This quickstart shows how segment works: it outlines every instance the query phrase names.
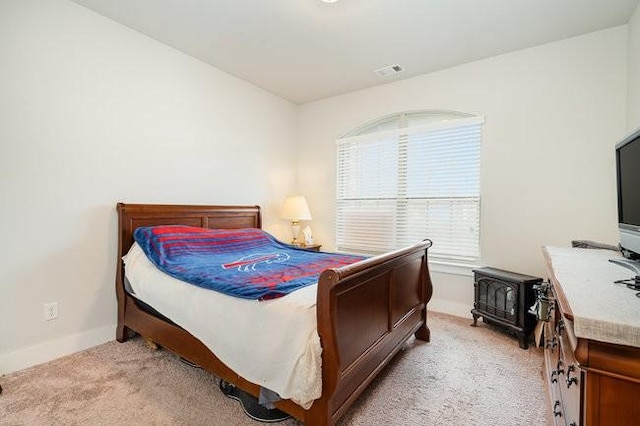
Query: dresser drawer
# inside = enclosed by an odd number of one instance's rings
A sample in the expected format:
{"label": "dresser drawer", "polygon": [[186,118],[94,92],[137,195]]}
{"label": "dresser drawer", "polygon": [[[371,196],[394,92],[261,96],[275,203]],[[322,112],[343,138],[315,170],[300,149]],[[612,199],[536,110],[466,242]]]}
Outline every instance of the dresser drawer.
{"label": "dresser drawer", "polygon": [[578,426],[583,424],[581,417],[581,403],[584,386],[584,373],[575,359],[572,348],[569,344],[567,337],[564,333],[560,333],[560,360],[562,364],[562,373],[558,375],[558,386],[560,391],[563,408],[564,421],[567,426],[571,425]]}
{"label": "dresser drawer", "polygon": [[581,413],[584,384],[584,373],[574,356],[575,338],[573,331],[573,324],[563,316],[557,308],[556,303],[553,303],[554,313],[544,325],[545,345],[545,378],[549,386],[551,401],[553,422],[555,426],[580,426],[584,424]]}
{"label": "dresser drawer", "polygon": [[[581,419],[580,404],[582,393],[581,387],[572,381],[570,386],[568,385],[567,376],[569,379],[576,378],[580,384],[584,376],[582,371],[578,368],[574,370],[575,364],[566,364],[561,356],[555,365],[550,365],[552,362],[547,361],[546,369],[548,377],[550,377],[549,386],[551,401],[553,421],[555,426],[579,426],[583,424]],[[568,369],[571,369],[568,376],[567,373]]]}
{"label": "dresser drawer", "polygon": [[556,311],[554,335],[557,339],[558,363],[555,369],[555,377],[550,377],[550,380],[556,385],[558,390],[560,402],[553,413],[562,418],[561,421],[556,420],[556,424],[560,424],[568,426],[581,426],[584,422],[582,418],[581,412],[584,384],[584,373],[576,359],[574,353],[576,343],[577,343],[573,329],[573,323],[563,315],[560,311]]}

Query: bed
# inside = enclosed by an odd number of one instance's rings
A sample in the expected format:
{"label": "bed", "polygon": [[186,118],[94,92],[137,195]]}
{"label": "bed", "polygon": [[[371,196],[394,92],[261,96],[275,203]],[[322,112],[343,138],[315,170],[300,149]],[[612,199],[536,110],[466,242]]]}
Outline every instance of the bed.
{"label": "bed", "polygon": [[[430,333],[427,323],[427,303],[433,294],[427,262],[427,251],[431,243],[424,241],[409,247],[338,268],[323,271],[318,280],[316,300],[317,331],[322,349],[322,395],[307,409],[289,400],[277,401],[276,407],[308,425],[333,425],[413,334],[420,340],[429,341]],[[118,256],[116,276],[116,291],[118,307],[117,340],[124,343],[134,332],[153,342],[200,366],[211,373],[255,396],[259,396],[260,386],[243,378],[219,359],[207,346],[187,331],[133,297],[127,290],[123,258],[134,243],[133,233],[139,226],[180,225],[224,229],[261,228],[261,212],[259,206],[204,206],[129,204],[119,203],[117,207],[118,215]]]}

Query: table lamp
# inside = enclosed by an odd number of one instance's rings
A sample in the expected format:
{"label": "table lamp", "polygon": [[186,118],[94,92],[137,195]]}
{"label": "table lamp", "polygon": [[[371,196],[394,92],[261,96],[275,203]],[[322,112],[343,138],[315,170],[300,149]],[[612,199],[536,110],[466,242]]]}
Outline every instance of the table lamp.
{"label": "table lamp", "polygon": [[298,239],[300,228],[299,221],[312,219],[306,200],[304,196],[297,195],[293,196],[287,197],[283,205],[281,212],[281,217],[285,219],[291,220],[293,238],[290,244],[297,246],[301,245]]}

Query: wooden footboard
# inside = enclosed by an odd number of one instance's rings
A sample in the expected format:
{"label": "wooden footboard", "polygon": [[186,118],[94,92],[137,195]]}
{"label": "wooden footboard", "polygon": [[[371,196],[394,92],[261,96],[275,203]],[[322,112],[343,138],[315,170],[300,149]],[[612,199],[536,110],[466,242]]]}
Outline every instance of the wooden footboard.
{"label": "wooden footboard", "polygon": [[[368,259],[345,267],[323,271],[319,280],[317,299],[317,323],[322,349],[322,395],[307,411],[289,400],[280,401],[275,405],[310,426],[317,425],[334,425],[366,387],[414,333],[417,338],[428,341],[430,336],[428,327],[426,306],[432,295],[432,288],[427,261],[427,251],[432,242],[425,241],[410,247]],[[185,330],[166,320],[145,310],[125,289],[124,267],[121,257],[126,254],[133,243],[133,232],[137,227],[165,224],[180,224],[213,228],[261,227],[260,209],[256,206],[182,206],[127,204],[119,203],[118,207],[119,225],[118,260],[116,282],[118,313],[117,341],[125,341],[131,331],[136,332],[256,396],[259,394],[259,387],[241,377],[225,365],[199,340]]]}
{"label": "wooden footboard", "polygon": [[307,425],[324,424],[334,424],[344,413],[366,387],[392,358],[412,334],[416,333],[417,338],[428,341],[430,336],[426,321],[426,305],[433,293],[427,262],[427,250],[432,242],[426,241],[411,247],[340,268],[324,271],[319,280],[317,309],[318,329],[323,349],[323,396],[311,409]]}

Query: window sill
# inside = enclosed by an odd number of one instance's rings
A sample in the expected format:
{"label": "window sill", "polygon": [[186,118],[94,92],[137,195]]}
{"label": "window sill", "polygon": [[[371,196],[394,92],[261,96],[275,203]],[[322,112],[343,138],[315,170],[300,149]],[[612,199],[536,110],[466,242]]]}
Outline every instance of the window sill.
{"label": "window sill", "polygon": [[[458,262],[451,260],[429,258],[428,261],[430,272],[434,272],[473,277],[474,275],[473,270],[482,267],[481,265],[462,262]],[[367,253],[344,250],[336,250],[336,253],[342,253],[351,255],[370,256],[374,256],[381,253]]]}
{"label": "window sill", "polygon": [[429,260],[429,268],[431,272],[445,273],[449,274],[467,276],[473,276],[473,269],[479,268],[481,266],[472,264],[462,263],[458,263],[450,261],[440,260]]}

